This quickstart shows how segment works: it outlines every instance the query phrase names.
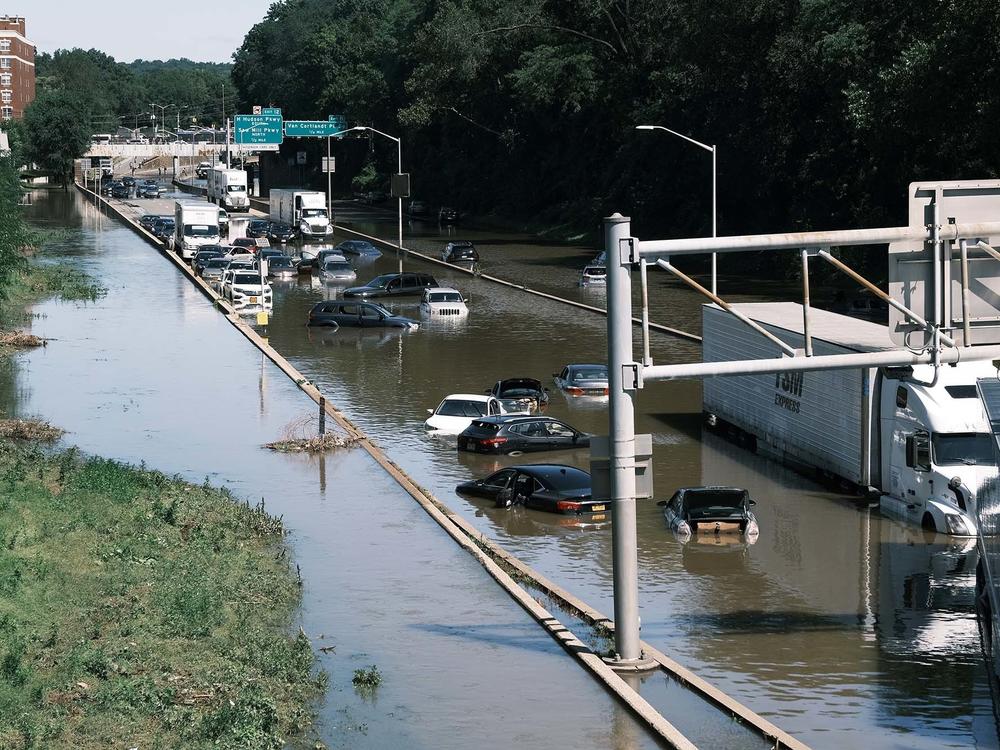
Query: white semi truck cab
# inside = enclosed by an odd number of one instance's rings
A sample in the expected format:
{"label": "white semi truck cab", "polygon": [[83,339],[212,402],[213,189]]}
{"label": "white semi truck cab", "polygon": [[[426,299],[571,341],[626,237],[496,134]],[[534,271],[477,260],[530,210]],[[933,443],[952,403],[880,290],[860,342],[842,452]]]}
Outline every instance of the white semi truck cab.
{"label": "white semi truck cab", "polygon": [[882,506],[884,511],[943,533],[960,536],[977,535],[976,504],[977,494],[986,482],[997,475],[991,429],[976,387],[977,379],[997,376],[997,369],[989,362],[965,362],[936,368],[927,365],[905,368],[886,368],[879,372],[880,411],[879,416]]}
{"label": "white semi truck cab", "polygon": [[171,243],[172,249],[186,259],[191,259],[200,248],[207,245],[216,245],[220,244],[219,215],[218,209],[212,204],[204,202],[190,202],[176,201],[175,206],[175,232]]}
{"label": "white semi truck cab", "polygon": [[[710,423],[728,430],[735,427],[755,450],[817,476],[845,480],[862,491],[876,492],[885,513],[939,532],[959,536],[977,535],[976,498],[981,487],[998,476],[990,424],[977,389],[977,380],[998,377],[997,368],[990,362],[966,361],[954,365],[822,370],[709,378],[703,382],[703,409]],[[778,345],[715,305],[703,306],[703,349],[705,362],[776,358],[782,356]],[[810,329],[814,354],[829,355],[885,351],[895,349],[886,326],[814,308],[810,312]],[[732,306],[794,349],[803,349],[802,307],[794,303],[751,303]]]}
{"label": "white semi truck cab", "polygon": [[304,240],[322,240],[331,239],[333,235],[333,224],[327,211],[325,195],[321,192],[292,189],[272,189],[269,194],[269,217],[272,221],[290,224]]}
{"label": "white semi truck cab", "polygon": [[206,188],[208,199],[217,203],[221,207],[229,211],[244,212],[249,211],[250,206],[248,190],[247,175],[243,170],[220,167],[209,171],[207,177],[207,184]]}

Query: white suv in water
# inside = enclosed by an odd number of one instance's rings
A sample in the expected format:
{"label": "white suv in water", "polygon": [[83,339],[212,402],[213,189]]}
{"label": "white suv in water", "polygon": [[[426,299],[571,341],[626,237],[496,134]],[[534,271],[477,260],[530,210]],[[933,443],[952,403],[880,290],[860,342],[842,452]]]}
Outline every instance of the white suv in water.
{"label": "white suv in water", "polygon": [[420,309],[423,314],[434,317],[445,316],[460,318],[468,315],[468,307],[462,294],[457,289],[441,287],[432,287],[424,290],[421,302]]}
{"label": "white suv in water", "polygon": [[266,281],[262,281],[259,271],[248,269],[238,269],[225,271],[221,284],[222,296],[231,302],[234,308],[238,310],[248,307],[260,307],[271,310],[273,302],[271,287]]}

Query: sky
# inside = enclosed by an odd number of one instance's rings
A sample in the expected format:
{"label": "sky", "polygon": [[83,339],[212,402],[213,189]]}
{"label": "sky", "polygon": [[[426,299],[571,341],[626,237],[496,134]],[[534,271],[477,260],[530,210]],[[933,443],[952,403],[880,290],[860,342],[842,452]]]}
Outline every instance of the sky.
{"label": "sky", "polygon": [[273,0],[172,0],[168,3],[142,0],[7,0],[0,9],[7,16],[25,16],[27,35],[40,52],[51,52],[61,48],[95,48],[112,56],[120,62],[130,62],[135,59],[165,59],[186,57],[195,61],[228,62],[250,28],[264,17]]}

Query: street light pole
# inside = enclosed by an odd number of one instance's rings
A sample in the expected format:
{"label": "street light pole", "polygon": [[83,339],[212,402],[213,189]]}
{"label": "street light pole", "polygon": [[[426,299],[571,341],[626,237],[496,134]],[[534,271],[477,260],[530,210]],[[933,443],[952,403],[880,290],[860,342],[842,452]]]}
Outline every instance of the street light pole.
{"label": "street light pole", "polygon": [[[396,142],[397,146],[398,165],[397,174],[402,174],[401,138],[393,136],[368,126],[355,126],[343,132],[358,131],[370,131]],[[403,199],[401,194],[398,198],[398,246],[397,250],[398,266],[399,273],[403,272],[403,234],[402,209]]]}
{"label": "street light pole", "polygon": [[[703,149],[711,152],[712,156],[712,237],[717,237],[717,169],[716,164],[717,146],[706,144],[665,127],[656,125],[639,125],[634,128],[640,130],[661,130],[667,132]],[[717,294],[717,255],[714,251],[711,255],[711,290],[713,294]]]}

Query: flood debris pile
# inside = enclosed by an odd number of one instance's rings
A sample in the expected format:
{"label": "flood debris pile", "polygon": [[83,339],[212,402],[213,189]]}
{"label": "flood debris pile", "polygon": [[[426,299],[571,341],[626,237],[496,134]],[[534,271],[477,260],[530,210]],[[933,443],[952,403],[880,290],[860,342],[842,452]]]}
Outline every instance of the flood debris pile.
{"label": "flood debris pile", "polygon": [[24,349],[41,347],[45,345],[45,340],[32,334],[17,330],[11,331],[0,331],[0,347],[15,349]]}
{"label": "flood debris pile", "polygon": [[0,748],[212,747],[255,748],[312,745],[313,706],[324,687],[324,676],[315,672],[312,644],[292,626],[300,597],[300,585],[288,560],[283,525],[260,505],[241,504],[224,489],[193,485],[160,473],[67,451],[51,455],[39,446],[0,440]]}
{"label": "flood debris pile", "polygon": [[352,447],[359,442],[360,438],[346,435],[327,432],[318,435],[318,419],[310,415],[304,415],[292,421],[284,427],[282,439],[274,442],[264,444],[264,448],[280,452],[293,453],[303,452],[308,453],[321,453],[334,449]]}
{"label": "flood debris pile", "polygon": [[0,439],[35,441],[47,443],[55,441],[63,435],[64,431],[43,420],[33,419],[15,419],[5,418],[0,415]]}

